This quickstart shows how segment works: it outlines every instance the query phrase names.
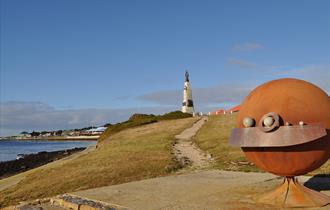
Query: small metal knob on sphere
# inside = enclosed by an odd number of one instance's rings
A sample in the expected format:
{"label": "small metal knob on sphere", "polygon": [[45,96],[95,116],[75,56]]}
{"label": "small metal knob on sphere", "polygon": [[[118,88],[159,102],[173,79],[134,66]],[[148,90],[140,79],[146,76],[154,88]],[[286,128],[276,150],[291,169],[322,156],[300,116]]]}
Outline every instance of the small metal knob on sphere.
{"label": "small metal knob on sphere", "polygon": [[244,127],[248,128],[249,127],[253,127],[255,123],[254,119],[249,117],[245,117],[243,120],[243,123]]}
{"label": "small metal knob on sphere", "polygon": [[274,120],[275,121],[273,117],[269,116],[270,117],[266,117],[263,121],[263,123],[266,127],[270,127],[274,124]]}
{"label": "small metal knob on sphere", "polygon": [[264,132],[268,132],[273,131],[279,127],[280,126],[279,121],[280,119],[278,114],[274,112],[270,112],[261,117],[263,118],[259,119],[259,123],[258,125],[260,129]]}

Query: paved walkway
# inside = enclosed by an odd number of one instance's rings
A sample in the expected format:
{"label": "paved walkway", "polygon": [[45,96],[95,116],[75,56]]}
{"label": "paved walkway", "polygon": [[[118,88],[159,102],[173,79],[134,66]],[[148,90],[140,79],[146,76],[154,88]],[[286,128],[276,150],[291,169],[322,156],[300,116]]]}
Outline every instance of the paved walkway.
{"label": "paved walkway", "polygon": [[201,150],[193,143],[192,138],[203,125],[207,120],[207,117],[203,117],[198,121],[191,127],[185,130],[180,134],[175,136],[176,140],[174,147],[174,153],[177,159],[184,165],[189,165],[193,167],[194,168],[198,169],[207,167],[212,161],[212,159],[210,155],[205,152]]}
{"label": "paved walkway", "polygon": [[[252,173],[221,171],[215,169],[210,171],[203,171],[187,174],[150,179],[118,185],[111,186],[92,189],[73,193],[75,195],[122,206],[132,209],[156,210],[157,209],[205,209],[210,210],[221,209],[254,209],[258,210],[265,209],[277,209],[269,206],[256,205],[253,199],[256,195],[272,189],[282,181],[282,180],[268,173]],[[330,178],[318,180],[318,186],[325,187],[324,193],[330,195]],[[309,177],[301,177],[302,182],[307,181]],[[321,208],[324,209],[330,209],[330,206]]]}

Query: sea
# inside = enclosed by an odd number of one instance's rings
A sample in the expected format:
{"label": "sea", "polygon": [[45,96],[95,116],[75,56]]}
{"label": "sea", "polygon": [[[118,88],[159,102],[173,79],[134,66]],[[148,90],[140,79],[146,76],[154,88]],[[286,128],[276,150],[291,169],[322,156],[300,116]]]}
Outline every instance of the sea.
{"label": "sea", "polygon": [[43,151],[47,151],[47,152],[60,150],[71,149],[77,147],[87,147],[91,145],[96,144],[96,141],[49,141],[45,140],[45,141],[40,140],[36,141],[28,140],[21,141],[15,140],[0,140],[0,162],[12,160],[15,160],[18,154],[26,154],[37,153]]}

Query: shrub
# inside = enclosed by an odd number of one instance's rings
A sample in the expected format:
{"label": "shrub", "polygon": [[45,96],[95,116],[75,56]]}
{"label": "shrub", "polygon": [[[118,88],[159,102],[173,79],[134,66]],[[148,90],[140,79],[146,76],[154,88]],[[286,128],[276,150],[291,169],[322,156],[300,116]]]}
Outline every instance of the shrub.
{"label": "shrub", "polygon": [[174,112],[170,112],[163,115],[157,116],[158,119],[161,120],[179,119],[184,118],[192,117],[192,114],[186,113],[184,113],[180,111],[172,111]]}
{"label": "shrub", "polygon": [[128,120],[129,121],[141,121],[153,118],[155,118],[155,115],[151,114],[150,115],[146,114],[142,114],[136,113],[132,115]]}

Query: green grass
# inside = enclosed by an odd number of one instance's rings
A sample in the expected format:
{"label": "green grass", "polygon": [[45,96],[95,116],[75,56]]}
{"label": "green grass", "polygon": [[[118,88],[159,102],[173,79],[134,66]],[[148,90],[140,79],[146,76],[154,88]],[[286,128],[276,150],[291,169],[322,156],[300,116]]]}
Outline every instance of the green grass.
{"label": "green grass", "polygon": [[307,175],[314,176],[316,175],[317,176],[323,177],[321,176],[329,177],[330,175],[330,160],[329,160],[319,168],[307,174]]}
{"label": "green grass", "polygon": [[[255,166],[250,164],[245,164],[248,162],[240,148],[230,146],[228,143],[229,137],[230,137],[231,129],[235,127],[236,118],[237,114],[227,114],[225,115],[213,116],[209,117],[209,120],[204,125],[198,132],[194,139],[195,143],[203,150],[208,152],[212,155],[215,160],[214,168],[216,169],[236,171],[246,171],[244,172],[255,171],[257,172],[262,171]],[[309,173],[308,175],[312,175],[321,174],[325,175],[330,174],[330,160],[328,160],[323,166],[316,170]]]}
{"label": "green grass", "polygon": [[234,147],[229,146],[228,141],[230,136],[231,130],[235,126],[236,114],[230,114],[214,116],[210,116],[209,119],[198,132],[194,139],[195,143],[203,150],[211,154],[215,161],[213,168],[222,170],[241,171],[247,171],[245,172],[254,171],[260,171],[259,169],[252,165],[248,162],[240,148]]}
{"label": "green grass", "polygon": [[[181,167],[175,160],[171,153],[174,136],[193,124],[197,118],[190,118],[175,120],[164,120],[183,116],[179,113],[178,115],[174,114],[169,114],[161,120],[159,116],[141,115],[134,115],[129,120],[131,124],[121,125],[107,134],[98,144],[96,150],[82,155],[77,158],[73,158],[66,160],[61,160],[18,175],[26,177],[18,184],[0,192],[0,208],[8,205],[15,204],[19,201],[23,201],[52,196],[59,194],[98,187],[111,185],[160,176],[167,175]],[[219,116],[211,116],[194,138],[195,143],[202,149],[210,153],[215,160],[213,168],[222,170],[245,171],[261,171],[248,162],[240,148],[232,147],[228,145],[228,141],[231,130],[235,125],[236,114],[228,114]],[[330,174],[330,160],[319,169],[310,173],[310,175],[321,174]],[[156,121],[151,120],[154,117]]]}
{"label": "green grass", "polygon": [[183,113],[180,111],[172,111],[174,112],[170,112],[163,115],[143,114],[134,114],[126,121],[112,125],[109,125],[108,127],[102,134],[98,140],[100,142],[106,139],[110,136],[116,133],[126,129],[135,127],[152,123],[158,122],[163,120],[167,120],[180,119],[185,118],[192,117],[192,115],[187,113]]}
{"label": "green grass", "polygon": [[0,208],[6,206],[22,201],[52,196],[64,193],[92,188],[117,184],[154,177],[161,176],[168,174],[180,167],[180,164],[176,161],[171,153],[174,136],[193,124],[197,120],[194,118],[176,120],[168,120],[128,129],[116,133],[98,143],[96,150],[78,157],[67,160],[61,160],[18,175],[26,177],[20,183],[15,186],[6,189],[0,192]]}

